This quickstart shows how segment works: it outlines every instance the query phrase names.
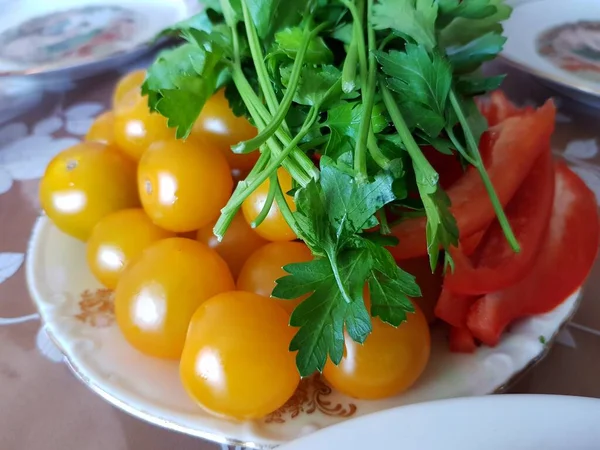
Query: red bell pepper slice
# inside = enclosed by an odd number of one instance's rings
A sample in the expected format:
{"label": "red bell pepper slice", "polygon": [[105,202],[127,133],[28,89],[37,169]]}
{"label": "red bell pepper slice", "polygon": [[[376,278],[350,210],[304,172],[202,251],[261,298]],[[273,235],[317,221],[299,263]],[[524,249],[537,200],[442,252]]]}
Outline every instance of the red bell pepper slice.
{"label": "red bell pepper slice", "polygon": [[[512,198],[542,152],[548,148],[548,143],[554,127],[556,109],[552,101],[548,101],[545,105],[532,113],[509,118],[490,130],[484,138],[481,151],[485,166],[502,205],[506,205]],[[484,186],[477,171],[471,167],[465,172],[464,176],[447,190],[452,204],[450,209],[456,218],[461,238],[465,238],[481,230],[494,219],[495,213]],[[399,245],[389,248],[392,255],[398,260],[421,256],[427,254],[426,235],[426,217],[419,217],[403,221],[392,228],[392,234],[399,239]]]}
{"label": "red bell pepper slice", "polygon": [[460,240],[460,248],[463,254],[467,256],[471,256],[475,252],[484,236],[486,232],[487,227],[482,230],[477,232],[472,235]]}
{"label": "red bell pepper slice", "polygon": [[444,286],[440,295],[434,311],[436,316],[437,317],[447,323],[455,327],[461,328],[465,328],[467,324],[467,318],[471,307],[479,297],[477,296],[458,294],[451,291]]}
{"label": "red bell pepper slice", "polygon": [[555,191],[552,216],[541,249],[529,274],[517,284],[502,291],[488,294],[477,300],[470,309],[467,321],[467,325],[475,337],[487,345],[493,346],[497,344],[506,326],[521,317],[549,312],[559,305],[582,285],[589,273],[597,256],[600,237],[600,224],[595,196],[579,177],[564,164],[559,162],[555,169]]}
{"label": "red bell pepper slice", "polygon": [[445,288],[458,293],[470,295],[486,294],[504,289],[523,279],[531,268],[540,248],[552,211],[553,204],[555,173],[549,146],[538,160],[511,201],[507,205],[505,212],[517,239],[521,246],[521,250],[518,254],[512,250],[506,240],[501,226],[496,220],[488,230],[471,258],[464,257],[459,249],[450,249],[455,262],[455,271],[447,274],[444,281]]}
{"label": "red bell pepper slice", "polygon": [[481,113],[485,116],[489,126],[492,127],[511,117],[519,116],[530,113],[534,111],[533,107],[528,106],[524,108],[519,108],[510,101],[502,91],[495,91],[490,94],[489,98],[485,98],[478,102]]}
{"label": "red bell pepper slice", "polygon": [[470,354],[475,352],[477,348],[475,340],[471,332],[466,328],[451,327],[449,335],[449,348],[452,353],[466,353]]}

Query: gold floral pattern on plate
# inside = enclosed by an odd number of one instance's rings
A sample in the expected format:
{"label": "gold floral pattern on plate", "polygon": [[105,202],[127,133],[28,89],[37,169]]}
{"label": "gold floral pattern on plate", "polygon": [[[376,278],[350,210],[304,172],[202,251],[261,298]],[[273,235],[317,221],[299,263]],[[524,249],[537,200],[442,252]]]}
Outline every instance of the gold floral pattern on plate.
{"label": "gold floral pattern on plate", "polygon": [[346,418],[352,417],[357,412],[357,406],[353,403],[344,404],[333,401],[329,398],[332,393],[332,388],[326,384],[320,375],[315,375],[302,380],[293,396],[280,408],[274,412],[270,414],[264,419],[266,423],[278,423],[282,424],[289,420],[293,420],[302,413],[310,415],[318,411],[325,415]]}
{"label": "gold floral pattern on plate", "polygon": [[81,322],[96,328],[104,328],[110,326],[115,322],[114,305],[114,296],[112,290],[102,288],[94,290],[86,290],[81,294],[79,303],[80,313],[76,314],[75,318]]}

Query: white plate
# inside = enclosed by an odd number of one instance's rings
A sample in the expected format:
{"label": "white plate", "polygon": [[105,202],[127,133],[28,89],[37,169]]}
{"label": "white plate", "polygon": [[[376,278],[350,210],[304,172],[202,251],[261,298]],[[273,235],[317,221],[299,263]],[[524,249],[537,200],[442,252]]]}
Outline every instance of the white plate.
{"label": "white plate", "polygon": [[596,97],[600,97],[600,0],[535,0],[517,4],[509,20],[504,23],[505,34],[508,39],[501,55],[507,62],[548,82],[566,94],[584,102],[598,104]]}
{"label": "white plate", "polygon": [[545,354],[551,341],[563,324],[568,321],[578,305],[579,293],[574,294],[555,310],[547,314],[526,319],[516,324],[496,348],[481,347],[474,355],[450,354],[443,330],[434,330],[431,361],[425,373],[415,386],[402,396],[379,401],[356,400],[335,392],[316,378],[307,379],[286,407],[265,419],[253,422],[240,422],[217,417],[203,411],[189,399],[179,381],[177,363],[147,357],[136,351],[127,344],[114,322],[110,292],[100,287],[87,268],[84,244],[62,233],[45,217],[40,217],[35,225],[29,246],[26,267],[28,286],[49,334],[65,355],[70,366],[82,381],[109,402],[139,418],[163,427],[223,443],[259,448],[277,445],[348,419],[404,405],[446,398],[483,395],[502,390],[505,385]]}
{"label": "white plate", "polygon": [[600,416],[600,400],[580,397],[520,395],[506,395],[448,400],[394,409],[355,420],[324,430],[280,448],[280,450],[329,450],[335,448],[347,450],[362,450],[371,448],[413,450],[531,450],[535,449],[554,450],[597,450],[600,446],[600,428],[597,421]]}
{"label": "white plate", "polygon": [[66,72],[73,73],[76,69],[86,75],[102,70],[109,65],[115,66],[137,57],[150,50],[156,34],[166,27],[189,17],[198,10],[198,2],[186,0],[60,0],[55,1],[19,0],[3,4],[0,19],[0,75],[6,76],[40,74],[49,75],[62,75]]}

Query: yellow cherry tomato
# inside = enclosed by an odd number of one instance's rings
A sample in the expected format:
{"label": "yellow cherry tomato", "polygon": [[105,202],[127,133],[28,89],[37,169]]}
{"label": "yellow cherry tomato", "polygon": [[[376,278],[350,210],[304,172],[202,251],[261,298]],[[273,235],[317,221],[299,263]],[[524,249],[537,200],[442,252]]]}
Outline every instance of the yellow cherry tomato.
{"label": "yellow cherry tomato", "polygon": [[261,296],[238,291],[220,294],[203,303],[192,318],[180,364],[180,375],[185,388],[192,398],[209,411],[239,419],[253,419],[262,417],[281,407],[295,392],[300,378],[295,365],[295,356],[287,350],[295,331],[287,325],[288,316],[280,307]]}
{"label": "yellow cherry tomato", "polygon": [[[297,237],[287,223],[275,201],[274,201],[266,218],[255,230],[258,234],[267,240],[272,241],[288,241],[295,240]],[[266,202],[268,195],[271,181],[267,179],[245,200],[242,206],[242,210],[248,224],[250,224],[257,218]],[[295,211],[295,205],[292,197],[285,194],[292,189],[292,179],[288,172],[283,168],[279,168],[277,174],[280,185],[286,201],[292,211]]]}
{"label": "yellow cherry tomato", "polygon": [[119,279],[128,264],[140,255],[145,248],[157,241],[175,236],[175,233],[164,230],[153,224],[141,208],[123,210],[107,215],[96,224],[87,243],[87,259],[90,270],[100,282],[110,289],[116,288]]}
{"label": "yellow cherry tomato", "polygon": [[252,169],[258,158],[260,152],[256,151],[245,154],[234,154],[230,148],[237,143],[249,140],[257,135],[257,129],[249,123],[245,117],[237,117],[231,110],[223,89],[214,94],[205,104],[199,117],[194,125],[190,135],[190,139],[196,139],[218,149],[223,152],[232,170],[243,175]]}
{"label": "yellow cherry tomato", "polygon": [[127,341],[135,348],[147,355],[164,358],[176,359],[181,356],[190,319],[196,310],[203,302],[219,293],[234,290],[234,281],[226,264],[218,254],[203,244],[193,240],[182,238],[169,238],[157,242],[145,249],[142,253],[123,273],[118,283],[115,293],[115,311],[117,323]]}
{"label": "yellow cherry tomato", "polygon": [[147,101],[147,97],[143,97],[136,89],[127,93],[114,111],[114,135],[115,141],[119,148],[135,160],[139,160],[150,145],[157,141],[170,140],[175,140],[175,130],[167,127],[167,119],[158,113],[150,112]]}
{"label": "yellow cherry tomato", "polygon": [[260,247],[264,246],[267,242],[254,232],[246,222],[241,213],[237,213],[220,243],[213,233],[214,222],[198,231],[197,236],[198,241],[202,242],[219,253],[228,264],[234,277],[237,278],[243,265],[251,254]]}
{"label": "yellow cherry tomato", "polygon": [[396,328],[384,323],[378,317],[372,320],[373,330],[364,344],[355,343],[345,331],[345,353],[338,367],[328,360],[323,373],[326,379],[334,388],[349,396],[362,399],[380,399],[396,395],[408,389],[419,377],[426,367],[430,354],[430,334],[427,321],[419,307],[415,305],[416,312],[408,315],[407,321]]}
{"label": "yellow cherry tomato", "polygon": [[60,230],[83,241],[87,240],[94,226],[107,215],[118,210],[140,206],[136,182],[136,167],[134,162],[117,150],[100,143],[90,142],[83,142],[61,152],[50,162],[40,183],[40,202],[47,215]]}
{"label": "yellow cherry tomato", "polygon": [[91,125],[85,137],[85,140],[91,142],[100,142],[106,144],[114,144],[115,140],[114,135],[114,113],[111,111],[107,111],[98,116]]}
{"label": "yellow cherry tomato", "polygon": [[197,230],[216,220],[231,195],[233,182],[228,165],[223,155],[217,150],[207,146],[202,148],[179,141],[164,141],[152,145],[141,159],[138,169],[138,186],[143,207],[153,222],[163,228],[180,233]]}
{"label": "yellow cherry tomato", "polygon": [[140,91],[146,75],[146,71],[144,69],[140,69],[131,72],[127,74],[119,80],[115,88],[113,96],[113,107],[117,107],[122,101],[126,96],[127,94],[133,90]]}
{"label": "yellow cherry tomato", "polygon": [[[294,263],[307,262],[313,259],[312,253],[305,244],[298,242],[274,242],[266,245],[255,251],[246,261],[242,268],[237,280],[237,288],[240,290],[255,293],[269,298],[276,284],[276,280],[290,274],[283,270],[283,266]],[[271,298],[281,306],[290,314],[306,296],[293,300],[284,300]]]}

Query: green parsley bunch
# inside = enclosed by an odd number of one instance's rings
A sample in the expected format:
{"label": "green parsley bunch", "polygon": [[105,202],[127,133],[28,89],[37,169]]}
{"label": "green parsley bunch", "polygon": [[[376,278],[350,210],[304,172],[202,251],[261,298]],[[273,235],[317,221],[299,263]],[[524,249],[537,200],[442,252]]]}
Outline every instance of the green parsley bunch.
{"label": "green parsley bunch", "polygon": [[[458,228],[449,208],[449,198],[439,185],[439,176],[420,150],[426,144],[445,154],[453,155],[478,169],[510,245],[518,252],[518,246],[482,162],[477,143],[488,125],[474,103],[474,97],[499,87],[503,77],[484,78],[480,71],[481,64],[496,57],[505,42],[500,22],[508,17],[511,9],[500,0],[210,0],[204,12],[170,29],[186,40],[181,46],[162,52],[149,70],[142,92],[148,95],[150,108],[167,117],[179,138],[186,138],[208,98],[223,86],[234,113],[247,116],[259,130],[257,137],[233,146],[234,153],[261,152],[257,163],[246,179],[238,184],[214,229],[215,236],[222,237],[245,199],[267,179],[271,179],[269,197],[255,224],[260,224],[274,201],[297,236],[307,244],[316,258],[310,262],[285,266],[289,276],[280,279],[272,295],[285,300],[312,293],[291,315],[291,325],[299,329],[289,348],[297,353],[297,366],[302,377],[322,370],[328,358],[338,364],[344,354],[344,329],[353,340],[363,343],[372,330],[371,317],[377,317],[393,326],[399,326],[414,309],[408,298],[421,295],[414,277],[400,269],[385,247],[398,244],[390,235],[389,211],[399,220],[421,214],[427,217],[427,241],[432,270],[438,265],[440,251],[458,244]],[[282,165],[293,177],[296,211],[289,210],[275,173]],[[363,299],[365,284],[369,290],[370,312]],[[445,251],[445,264],[453,266],[449,253]]]}

